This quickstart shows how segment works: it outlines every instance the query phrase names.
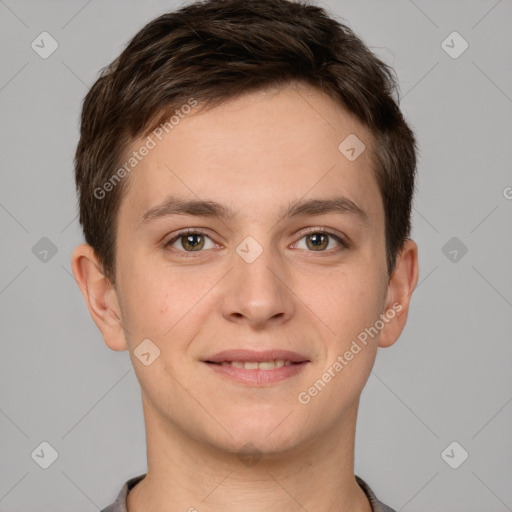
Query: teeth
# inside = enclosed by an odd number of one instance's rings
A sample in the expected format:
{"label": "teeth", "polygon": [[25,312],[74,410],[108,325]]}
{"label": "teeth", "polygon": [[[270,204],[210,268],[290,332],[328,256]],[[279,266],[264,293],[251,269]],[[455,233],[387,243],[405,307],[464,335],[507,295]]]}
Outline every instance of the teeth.
{"label": "teeth", "polygon": [[279,360],[273,360],[275,361],[253,362],[240,362],[242,361],[225,362],[225,361],[220,364],[223,366],[231,366],[237,368],[241,368],[253,370],[257,369],[266,370],[270,370],[281,367],[285,366],[289,366],[293,364],[291,361]]}

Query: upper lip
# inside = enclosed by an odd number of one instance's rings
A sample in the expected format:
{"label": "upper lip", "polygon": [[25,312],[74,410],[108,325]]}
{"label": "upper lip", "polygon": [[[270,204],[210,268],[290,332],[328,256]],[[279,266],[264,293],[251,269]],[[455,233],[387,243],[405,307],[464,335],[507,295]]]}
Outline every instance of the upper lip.
{"label": "upper lip", "polygon": [[290,361],[296,363],[304,362],[309,360],[306,356],[292,351],[273,349],[274,350],[257,351],[246,349],[232,349],[219,352],[204,359],[204,362],[216,362],[216,363],[237,361],[238,362],[264,362],[278,360]]}

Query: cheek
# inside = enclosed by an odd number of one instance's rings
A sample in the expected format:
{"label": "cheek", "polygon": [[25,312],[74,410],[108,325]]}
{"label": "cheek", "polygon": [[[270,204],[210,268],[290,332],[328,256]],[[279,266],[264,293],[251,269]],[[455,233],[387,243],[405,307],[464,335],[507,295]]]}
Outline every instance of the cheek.
{"label": "cheek", "polygon": [[169,266],[153,265],[146,261],[138,266],[134,265],[130,272],[126,272],[123,284],[123,304],[126,312],[127,326],[131,333],[138,339],[151,338],[162,348],[169,344],[172,339],[174,347],[175,340],[182,339],[177,336],[178,331],[183,333],[183,340],[187,339],[187,333],[182,331],[188,326],[193,329],[196,323],[191,321],[202,308],[205,294],[215,283],[215,279],[210,275],[201,275],[196,269],[194,273],[185,273],[179,270],[170,270]]}
{"label": "cheek", "polygon": [[352,336],[356,335],[361,330],[374,324],[381,312],[385,290],[381,277],[376,270],[369,267],[364,268],[362,266],[359,270],[354,268],[334,273],[327,279],[321,282],[311,282],[304,296],[311,310],[321,318],[330,329],[332,335],[342,343]]}
{"label": "cheek", "polygon": [[172,313],[175,309],[173,302],[180,302],[176,297],[176,290],[172,289],[167,279],[161,279],[159,271],[152,271],[149,265],[136,265],[134,260],[130,260],[130,267],[120,265],[119,269],[120,305],[122,313],[124,326],[131,340],[132,351],[141,340],[148,338],[154,341],[160,347],[159,339],[165,331],[171,328],[173,322]]}

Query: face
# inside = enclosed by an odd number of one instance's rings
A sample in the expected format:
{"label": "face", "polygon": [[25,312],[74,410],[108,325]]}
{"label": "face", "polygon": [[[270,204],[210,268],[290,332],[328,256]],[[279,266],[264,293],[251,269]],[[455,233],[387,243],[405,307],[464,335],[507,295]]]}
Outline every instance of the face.
{"label": "face", "polygon": [[[205,111],[192,112],[159,141],[131,174],[118,216],[116,293],[126,344],[110,344],[128,349],[142,390],[146,414],[201,443],[235,452],[249,442],[269,454],[307,445],[334,429],[341,428],[354,411],[373,364],[379,340],[387,325],[352,353],[352,358],[344,357],[364,330],[373,327],[391,305],[385,255],[384,212],[381,197],[371,166],[371,142],[369,134],[357,120],[314,89],[289,86],[280,90],[256,92]],[[339,150],[340,143],[351,133],[367,147],[355,161]],[[149,351],[145,366],[135,354]]]}

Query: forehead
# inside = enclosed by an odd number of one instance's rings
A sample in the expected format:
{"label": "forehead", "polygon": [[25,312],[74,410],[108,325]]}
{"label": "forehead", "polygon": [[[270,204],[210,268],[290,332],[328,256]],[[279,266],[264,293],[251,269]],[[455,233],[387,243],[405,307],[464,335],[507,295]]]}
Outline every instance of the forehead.
{"label": "forehead", "polygon": [[[290,86],[255,92],[226,102],[212,109],[185,109],[189,114],[174,118],[172,127],[150,135],[152,149],[141,159],[129,176],[130,185],[121,204],[121,213],[140,217],[149,209],[159,204],[169,195],[198,199],[209,199],[225,204],[232,210],[247,216],[264,216],[281,211],[284,205],[307,196],[343,195],[367,211],[370,216],[379,214],[377,206],[380,196],[372,168],[371,150],[372,142],[370,133],[358,120],[316,89],[302,85]],[[150,140],[141,138],[132,145],[131,151],[136,151]],[[357,158],[353,159],[352,147],[358,152],[365,148]]]}

